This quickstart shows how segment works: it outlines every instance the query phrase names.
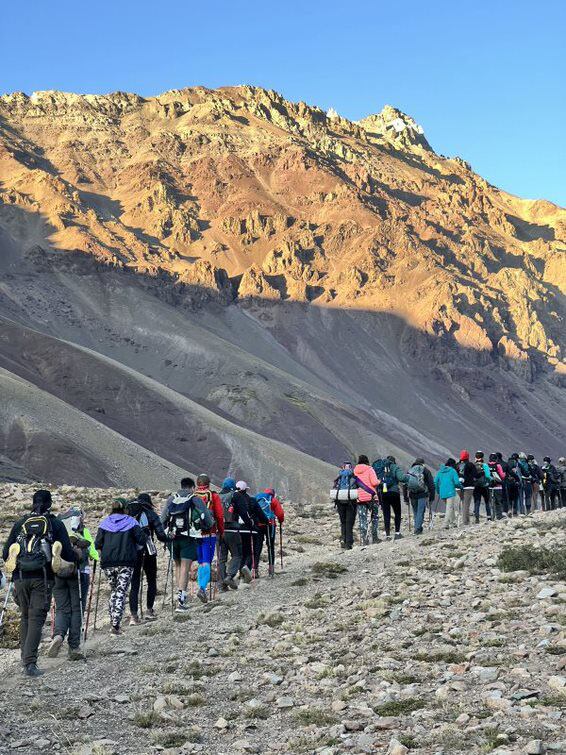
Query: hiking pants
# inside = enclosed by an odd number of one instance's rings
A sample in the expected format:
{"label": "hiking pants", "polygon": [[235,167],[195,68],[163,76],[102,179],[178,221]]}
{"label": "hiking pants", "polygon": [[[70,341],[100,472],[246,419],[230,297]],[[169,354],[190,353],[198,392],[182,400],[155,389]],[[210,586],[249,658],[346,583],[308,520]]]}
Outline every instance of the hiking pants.
{"label": "hiking pants", "polygon": [[460,500],[461,504],[462,524],[465,526],[469,525],[470,521],[470,510],[473,498],[474,489],[471,487],[467,487],[460,491],[459,492]]}
{"label": "hiking pants", "polygon": [[508,510],[508,514],[511,516],[518,516],[520,512],[519,510],[520,506],[520,502],[519,498],[520,494],[520,490],[518,486],[507,486],[507,493],[509,509]]}
{"label": "hiking pants", "polygon": [[198,561],[197,582],[199,589],[206,590],[211,578],[211,565],[214,559],[216,550],[216,535],[208,535],[199,539],[197,547],[198,551]]}
{"label": "hiking pants", "polygon": [[50,607],[53,582],[47,582],[42,578],[34,579],[20,579],[14,581],[14,600],[20,611],[20,644],[21,658],[24,665],[37,662],[39,644],[43,627]]}
{"label": "hiking pants", "polygon": [[53,589],[56,611],[55,616],[54,635],[60,635],[64,640],[68,632],[68,644],[71,649],[79,648],[82,620],[82,612],[79,589],[79,576],[61,578],[56,575]]}
{"label": "hiking pants", "polygon": [[275,542],[276,530],[275,525],[267,525],[264,527],[258,527],[258,531],[253,534],[254,562],[256,573],[257,574],[263,548],[264,540],[267,542],[269,570],[270,575],[274,571],[275,555]]}
{"label": "hiking pants", "polygon": [[558,504],[559,497],[559,493],[558,488],[550,488],[545,491],[546,508],[544,509],[547,511],[556,509]]}
{"label": "hiking pants", "polygon": [[108,580],[111,589],[108,606],[111,623],[113,627],[119,627],[122,620],[126,604],[126,598],[131,581],[134,567],[121,566],[117,567],[110,567],[103,569]]}
{"label": "hiking pants", "polygon": [[530,513],[531,507],[533,489],[531,484],[533,483],[525,482],[522,489],[523,503],[524,508],[527,514]]}
{"label": "hiking pants", "polygon": [[369,526],[368,515],[371,516],[372,542],[375,543],[378,539],[378,522],[379,504],[377,500],[374,500],[367,503],[357,503],[359,518],[360,545],[369,545]]}
{"label": "hiking pants", "polygon": [[[225,530],[223,538],[220,543],[219,550],[219,568],[220,580],[233,579],[238,573],[242,564],[242,538],[238,530]],[[227,566],[228,553],[231,557]]]}
{"label": "hiking pants", "polygon": [[425,514],[428,500],[428,495],[417,499],[410,497],[410,502],[413,508],[414,520],[414,534],[422,534]]}
{"label": "hiking pants", "polygon": [[346,549],[351,549],[353,546],[353,530],[356,518],[357,508],[356,504],[348,501],[338,501],[336,504],[340,520],[341,530],[341,545]]}
{"label": "hiking pants", "polygon": [[498,520],[502,519],[502,509],[504,509],[506,505],[504,501],[502,488],[492,488],[491,490],[492,502],[493,518]]}
{"label": "hiking pants", "polygon": [[447,530],[452,526],[457,527],[458,525],[457,517],[456,512],[456,508],[458,499],[454,496],[446,499],[441,499],[445,505],[445,521],[444,525]]}
{"label": "hiking pants", "polygon": [[480,506],[483,497],[486,513],[487,520],[492,518],[490,503],[490,489],[487,487],[476,487],[473,492],[474,504],[474,514],[476,522],[479,522],[480,514]]}
{"label": "hiking pants", "polygon": [[562,508],[566,507],[566,488],[560,488],[560,507]]}
{"label": "hiking pants", "polygon": [[250,533],[249,530],[240,532],[242,548],[242,557],[241,568],[245,566],[251,570],[255,565],[252,545],[254,532]]}
{"label": "hiking pants", "polygon": [[382,494],[382,505],[384,525],[385,532],[388,537],[390,535],[391,513],[391,509],[393,509],[394,515],[394,519],[395,533],[399,534],[401,531],[401,500],[399,492],[389,491]]}
{"label": "hiking pants", "polygon": [[130,614],[138,614],[138,607],[142,569],[146,577],[146,605],[148,609],[153,609],[154,604],[157,592],[157,554],[150,555],[145,548],[138,553],[138,558],[132,576],[129,600]]}

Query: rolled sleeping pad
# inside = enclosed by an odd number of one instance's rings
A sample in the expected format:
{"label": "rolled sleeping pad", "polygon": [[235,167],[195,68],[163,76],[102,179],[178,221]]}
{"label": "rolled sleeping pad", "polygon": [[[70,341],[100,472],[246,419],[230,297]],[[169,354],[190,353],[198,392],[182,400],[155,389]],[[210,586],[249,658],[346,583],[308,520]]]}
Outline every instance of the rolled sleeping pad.
{"label": "rolled sleeping pad", "polygon": [[330,499],[333,501],[357,501],[358,495],[358,489],[332,489],[330,492]]}

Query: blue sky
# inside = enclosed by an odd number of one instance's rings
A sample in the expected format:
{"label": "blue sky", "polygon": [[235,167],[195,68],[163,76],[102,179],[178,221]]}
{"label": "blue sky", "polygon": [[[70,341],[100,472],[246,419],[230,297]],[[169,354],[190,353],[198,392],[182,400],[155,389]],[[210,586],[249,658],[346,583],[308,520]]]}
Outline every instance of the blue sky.
{"label": "blue sky", "polygon": [[0,92],[52,89],[92,93],[125,90],[147,95],[191,85],[215,86],[251,83],[278,90],[288,98],[335,109],[352,120],[377,111],[386,103],[399,107],[420,122],[433,147],[442,154],[463,157],[490,182],[526,198],[546,198],[566,206],[566,2],[562,0],[432,0],[428,2],[379,0],[360,0],[356,3],[312,0],[278,2],[247,0],[162,0],[158,2],[119,0],[84,3],[67,0],[31,0],[3,4],[0,22]]}

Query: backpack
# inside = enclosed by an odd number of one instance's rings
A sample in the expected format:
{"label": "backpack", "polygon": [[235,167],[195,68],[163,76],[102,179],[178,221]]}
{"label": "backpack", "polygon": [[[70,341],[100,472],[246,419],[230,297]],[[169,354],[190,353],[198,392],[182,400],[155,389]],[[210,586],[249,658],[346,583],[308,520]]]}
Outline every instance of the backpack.
{"label": "backpack", "polygon": [[211,529],[214,521],[212,514],[205,506],[201,499],[192,494],[176,493],[173,498],[169,507],[167,519],[167,528],[172,537],[189,536],[196,537],[202,530],[206,531]]}
{"label": "backpack", "polygon": [[210,531],[216,522],[211,508],[213,499],[212,493],[209,489],[201,491],[196,491],[193,495],[193,505],[198,510],[200,526],[194,529],[205,531]]}
{"label": "backpack", "polygon": [[[62,522],[66,529],[73,549],[77,557],[78,564],[78,568],[83,568],[88,564],[89,552],[89,543],[73,526],[79,517],[73,513],[60,514],[57,518]],[[62,578],[67,578],[75,576],[77,572],[77,563],[69,564],[61,567],[56,575]]]}
{"label": "backpack", "polygon": [[387,459],[379,459],[373,462],[372,466],[377,476],[381,483],[382,487],[385,493],[389,487],[395,483],[395,477],[391,475],[391,467],[392,463]]}
{"label": "backpack", "polygon": [[351,469],[341,469],[334,483],[334,488],[337,490],[348,490],[355,489],[356,487],[355,477]]}
{"label": "backpack", "polygon": [[238,524],[238,516],[236,515],[233,503],[234,491],[228,491],[220,494],[223,509],[224,521],[227,524]]}
{"label": "backpack", "polygon": [[425,480],[424,469],[424,465],[413,465],[408,471],[406,477],[408,490],[412,493],[419,494],[428,492]]}
{"label": "backpack", "polygon": [[21,525],[16,541],[20,546],[20,551],[16,560],[16,570],[25,573],[41,570],[45,571],[46,567],[51,564],[53,536],[51,522],[49,516],[34,514],[30,514]]}
{"label": "backpack", "polygon": [[269,493],[261,492],[263,493],[258,493],[255,497],[256,500],[270,524],[274,522],[275,518],[275,515],[271,508],[272,497]]}
{"label": "backpack", "polygon": [[518,468],[522,478],[527,481],[531,481],[532,477],[532,472],[530,467],[527,461],[523,460],[519,460],[518,464]]}
{"label": "backpack", "polygon": [[502,483],[503,479],[497,467],[497,462],[490,462],[488,465],[490,471],[492,487],[496,486],[498,483]]}
{"label": "backpack", "polygon": [[476,473],[475,486],[484,488],[489,486],[490,478],[486,475],[486,471],[483,462],[476,461],[475,464],[476,469]]}

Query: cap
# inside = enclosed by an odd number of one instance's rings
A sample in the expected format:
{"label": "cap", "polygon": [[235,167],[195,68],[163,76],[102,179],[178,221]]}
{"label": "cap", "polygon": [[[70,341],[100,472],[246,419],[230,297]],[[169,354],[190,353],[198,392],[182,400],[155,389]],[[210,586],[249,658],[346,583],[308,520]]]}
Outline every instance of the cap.
{"label": "cap", "polygon": [[249,489],[249,488],[248,484],[244,481],[241,480],[236,483],[236,488],[239,490],[244,491]]}

